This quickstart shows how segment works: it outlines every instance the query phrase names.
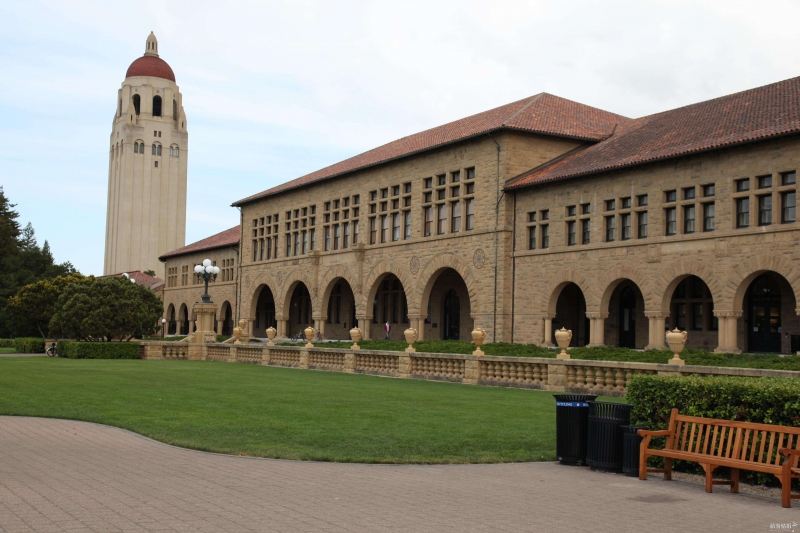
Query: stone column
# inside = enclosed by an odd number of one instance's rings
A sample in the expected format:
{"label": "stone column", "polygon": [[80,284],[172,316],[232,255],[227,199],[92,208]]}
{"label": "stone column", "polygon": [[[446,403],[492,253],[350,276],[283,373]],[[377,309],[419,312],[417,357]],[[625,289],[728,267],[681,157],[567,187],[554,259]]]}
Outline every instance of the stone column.
{"label": "stone column", "polygon": [[552,321],[555,317],[555,315],[547,315],[543,317],[544,323],[544,333],[542,346],[547,347],[553,347],[554,345],[552,341],[553,338]]}
{"label": "stone column", "polygon": [[319,334],[324,336],[324,329],[325,323],[327,319],[320,316],[311,316],[314,324],[314,328]]}
{"label": "stone column", "polygon": [[740,311],[716,311],[712,314],[718,318],[718,341],[719,345],[714,351],[717,353],[741,353],[742,350],[738,347],[738,337],[737,333],[738,319],[744,314]]}
{"label": "stone column", "polygon": [[277,329],[276,338],[284,338],[288,335],[286,333],[287,321],[281,316],[276,316]]}
{"label": "stone column", "polygon": [[587,312],[586,317],[590,319],[590,336],[589,334],[590,342],[587,347],[604,346],[604,321],[608,316],[608,312]]}
{"label": "stone column", "polygon": [[652,349],[659,350],[666,349],[665,333],[666,331],[666,319],[669,318],[669,314],[661,311],[645,311],[644,314],[649,320],[649,340],[648,344],[645,348],[647,351]]}
{"label": "stone column", "polygon": [[357,315],[356,317],[358,322],[358,326],[362,333],[362,340],[371,340],[369,325],[370,325],[370,320],[364,315]]}

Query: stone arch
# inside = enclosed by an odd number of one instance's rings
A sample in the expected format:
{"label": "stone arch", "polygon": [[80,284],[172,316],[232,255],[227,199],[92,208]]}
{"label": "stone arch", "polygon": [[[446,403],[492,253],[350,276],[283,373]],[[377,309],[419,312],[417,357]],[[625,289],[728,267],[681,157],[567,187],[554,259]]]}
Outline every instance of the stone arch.
{"label": "stone arch", "polygon": [[648,309],[654,305],[653,296],[650,280],[637,269],[629,265],[625,264],[618,268],[615,268],[613,274],[607,275],[599,286],[604,288],[599,300],[599,308],[600,312],[608,312],[611,297],[615,289],[624,281],[628,280],[635,284],[641,293],[645,303],[645,308]]}
{"label": "stone arch", "polygon": [[795,298],[795,302],[800,302],[800,272],[789,260],[777,255],[756,255],[740,263],[734,270],[725,287],[725,301],[730,302],[732,311],[742,311],[745,297],[747,290],[754,279],[764,273],[771,272],[779,274],[789,283]]}
{"label": "stone arch", "polygon": [[321,320],[327,319],[327,305],[331,292],[338,280],[342,279],[348,283],[354,295],[356,309],[356,313],[360,315],[364,313],[363,302],[358,296],[361,292],[361,287],[357,284],[351,281],[352,268],[347,265],[332,265],[325,273],[322,277],[319,286],[322,291],[319,299],[320,303],[318,311]]}
{"label": "stone arch", "polygon": [[[254,319],[255,317],[258,300],[261,292],[264,288],[269,289],[277,306],[278,298],[278,286],[274,283],[275,277],[274,275],[261,274],[256,276],[252,283],[245,281],[243,290],[249,292],[249,305],[242,305],[241,313],[246,310],[250,313],[244,318]],[[247,298],[242,294],[242,302],[247,302]],[[250,287],[254,288],[250,291]]]}
{"label": "stone arch", "polygon": [[[223,335],[232,335],[232,331],[234,326],[234,322],[233,307],[229,301],[225,300],[220,306],[217,312],[217,321],[221,323],[219,327],[219,333]],[[227,312],[230,312],[230,323],[226,324],[226,318]]]}
{"label": "stone arch", "polygon": [[416,289],[414,293],[414,298],[409,304],[409,314],[419,314],[426,317],[428,300],[434,284],[442,271],[449,268],[455,270],[461,277],[467,288],[470,304],[470,312],[473,317],[483,308],[480,304],[475,276],[468,262],[455,253],[440,253],[427,262],[421,270],[417,280]]}
{"label": "stone arch", "polygon": [[592,293],[591,288],[592,286],[580,272],[572,269],[559,270],[557,274],[552,277],[541,293],[543,300],[540,304],[540,308],[545,315],[551,317],[555,316],[558,299],[563,289],[569,284],[574,283],[580,289],[583,294],[587,304],[587,309],[589,308],[590,302],[594,303],[595,299],[591,297]]}
{"label": "stone arch", "polygon": [[276,312],[278,320],[287,318],[292,294],[299,283],[303,283],[308,290],[313,310],[319,310],[319,299],[317,293],[317,286],[311,278],[307,277],[304,273],[297,271],[292,271],[283,283],[273,294],[275,300]]}
{"label": "stone arch", "polygon": [[372,303],[383,279],[389,275],[393,275],[399,279],[405,292],[410,314],[412,307],[412,295],[413,282],[406,271],[402,269],[398,269],[396,264],[386,260],[382,260],[372,267],[367,275],[364,285],[360,289],[361,299],[361,313],[368,319],[372,319]]}
{"label": "stone arch", "polygon": [[189,322],[195,320],[195,318],[188,308],[187,304],[182,303],[179,308],[178,321],[181,325],[181,328],[178,334],[185,335],[191,331],[191,327]]}
{"label": "stone arch", "polygon": [[646,310],[657,311],[668,317],[670,313],[670,305],[673,293],[678,285],[686,278],[693,275],[701,279],[707,286],[711,294],[715,309],[719,309],[724,290],[721,282],[708,267],[699,261],[692,259],[685,259],[677,262],[667,269],[655,285],[653,303],[653,307]]}

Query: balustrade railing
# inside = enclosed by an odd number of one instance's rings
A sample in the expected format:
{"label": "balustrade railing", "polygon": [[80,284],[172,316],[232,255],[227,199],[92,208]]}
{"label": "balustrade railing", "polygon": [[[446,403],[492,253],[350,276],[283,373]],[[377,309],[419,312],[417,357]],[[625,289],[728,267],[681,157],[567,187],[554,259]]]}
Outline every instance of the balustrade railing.
{"label": "balustrade railing", "polygon": [[741,368],[699,366],[540,358],[483,356],[456,354],[435,354],[364,350],[309,348],[293,346],[278,346],[218,344],[187,344],[171,342],[142,342],[139,355],[145,359],[195,359],[215,361],[231,361],[341,372],[350,372],[406,378],[441,380],[477,384],[573,392],[588,392],[605,395],[623,396],[633,375],[639,374],[680,375],[715,375],[765,377],[771,376],[800,378],[800,372]]}

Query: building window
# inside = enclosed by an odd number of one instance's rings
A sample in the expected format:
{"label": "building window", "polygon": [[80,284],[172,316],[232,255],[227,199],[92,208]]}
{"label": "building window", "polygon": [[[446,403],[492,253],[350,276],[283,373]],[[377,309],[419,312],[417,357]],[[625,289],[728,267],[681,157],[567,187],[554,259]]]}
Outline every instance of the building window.
{"label": "building window", "polygon": [[343,236],[342,241],[342,247],[347,249],[350,245],[350,223],[345,222],[342,226],[343,226],[343,230],[342,232]]}
{"label": "building window", "polygon": [[620,216],[621,222],[621,240],[631,240],[631,214],[627,213]]}
{"label": "building window", "polygon": [[648,197],[647,193],[642,195],[638,195],[637,198],[637,204],[639,207],[643,207],[648,205]]}
{"label": "building window", "polygon": [[681,303],[675,305],[675,312],[676,326],[678,329],[685,330],[686,328],[686,304]]}
{"label": "building window", "polygon": [[677,195],[675,190],[671,190],[669,191],[665,191],[665,202],[675,202],[677,198]]}
{"label": "building window", "polygon": [[460,182],[460,171],[455,171],[451,173],[451,181],[454,183]]}
{"label": "building window", "polygon": [[699,331],[703,330],[704,324],[704,315],[703,311],[704,305],[701,303],[692,303],[692,330]]}
{"label": "building window", "polygon": [[437,206],[438,213],[437,234],[441,235],[445,233],[446,228],[447,216],[447,208],[445,204],[441,204]]}
{"label": "building window", "polygon": [[308,232],[303,230],[302,235],[302,254],[306,254],[308,251]]}
{"label": "building window", "polygon": [[388,242],[388,234],[389,230],[388,225],[389,224],[388,215],[383,215],[380,217],[381,227],[381,243]]}
{"label": "building window", "polygon": [[621,208],[623,209],[627,209],[631,208],[631,197],[621,198]]}
{"label": "building window", "polygon": [[695,205],[688,205],[683,207],[684,221],[684,233],[686,234],[695,233]]}
{"label": "building window", "polygon": [[750,190],[750,182],[749,178],[740,179],[735,181],[735,188],[736,192],[745,192]]}
{"label": "building window", "polygon": [[377,239],[377,219],[373,217],[369,219],[370,229],[370,244],[375,244]]}
{"label": "building window", "polygon": [[761,226],[770,225],[772,222],[772,196],[770,195],[758,196],[758,225]]}
{"label": "building window", "polygon": [[772,187],[772,176],[770,175],[763,175],[765,176],[761,176],[757,177],[758,184],[758,188],[761,189],[768,188]]}
{"label": "building window", "polygon": [[331,227],[327,226],[324,229],[324,250],[329,252],[330,248],[330,228]]}
{"label": "building window", "polygon": [[716,196],[715,195],[715,185],[713,184],[708,184],[703,186],[703,193],[704,197]]}
{"label": "building window", "polygon": [[456,233],[460,231],[461,225],[461,202],[453,202],[451,205],[451,232]]}
{"label": "building window", "polygon": [[537,214],[534,210],[534,212],[529,212],[528,215],[528,221],[531,222],[536,222],[537,218]]}
{"label": "building window", "polygon": [[545,249],[549,248],[549,225],[545,224],[545,225],[540,226],[541,242],[541,249]]}
{"label": "building window", "polygon": [[571,217],[576,216],[576,206],[572,205],[574,206],[567,206],[566,209],[566,215],[567,217]]}
{"label": "building window", "polygon": [[666,223],[665,234],[669,236],[677,234],[677,222],[676,218],[677,213],[675,207],[665,209],[665,221]]}
{"label": "building window", "polygon": [[312,228],[309,232],[309,248],[312,252],[315,248],[315,229]]}
{"label": "building window", "polygon": [[424,179],[424,184],[423,184],[425,189],[429,189],[432,188],[432,178],[429,177]]}
{"label": "building window", "polygon": [[782,216],[782,223],[790,223],[796,221],[796,191],[783,192],[781,196]]}
{"label": "building window", "polygon": [[581,204],[581,214],[586,215],[586,214],[590,214],[591,208],[591,204],[587,203],[585,204]]}
{"label": "building window", "polygon": [[428,206],[424,208],[424,224],[423,233],[425,237],[431,236],[432,232],[433,216],[433,206]]}
{"label": "building window", "polygon": [[637,213],[638,238],[647,238],[648,234],[648,212],[644,211]]}
{"label": "building window", "polygon": [[536,226],[529,226],[528,229],[528,242],[529,250],[536,250],[536,230],[537,230]]}
{"label": "building window", "polygon": [[572,246],[576,244],[576,221],[567,221],[567,245]]}
{"label": "building window", "polygon": [[285,234],[286,253],[286,257],[290,257],[292,254],[291,255],[292,248],[292,244],[291,233]]}
{"label": "building window", "polygon": [[440,186],[446,185],[446,175],[442,174],[437,176],[437,185]]}
{"label": "building window", "polygon": [[465,200],[466,214],[466,230],[474,230],[474,220],[475,216],[474,211],[474,198],[469,199]]}
{"label": "building window", "polygon": [[396,241],[400,240],[400,214],[395,212],[392,216],[392,241]]}
{"label": "building window", "polygon": [[590,234],[590,219],[581,219],[582,233],[582,244],[589,244],[591,235]]}
{"label": "building window", "polygon": [[614,215],[605,217],[606,233],[606,242],[611,242],[615,241],[616,235],[616,218]]}
{"label": "building window", "polygon": [[749,198],[745,197],[746,198],[740,198],[736,200],[736,215],[737,213],[736,224],[737,228],[742,228],[749,227]]}
{"label": "building window", "polygon": [[404,219],[404,240],[411,239],[411,211],[406,211],[403,213]]}
{"label": "building window", "polygon": [[715,203],[707,203],[703,205],[703,231],[707,232],[715,229]]}
{"label": "building window", "polygon": [[688,200],[695,199],[695,190],[694,186],[689,188],[684,188],[683,191],[683,196],[684,200]]}
{"label": "building window", "polygon": [[295,232],[294,235],[294,254],[295,256],[299,255],[300,249],[300,237],[299,232]]}
{"label": "building window", "polygon": [[790,185],[796,185],[796,171],[791,171],[789,172],[785,172],[781,174],[781,185],[785,186]]}
{"label": "building window", "polygon": [[616,201],[613,199],[609,200],[607,200],[605,204],[607,212],[608,211],[615,210],[616,206]]}
{"label": "building window", "polygon": [[338,250],[340,246],[340,225],[336,223],[333,227],[333,248],[334,250]]}

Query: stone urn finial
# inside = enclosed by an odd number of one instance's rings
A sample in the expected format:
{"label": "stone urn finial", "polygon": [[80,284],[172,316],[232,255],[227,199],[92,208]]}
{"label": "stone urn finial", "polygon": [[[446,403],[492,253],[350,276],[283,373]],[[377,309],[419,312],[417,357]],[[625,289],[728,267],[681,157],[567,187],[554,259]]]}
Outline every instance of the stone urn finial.
{"label": "stone urn finial", "polygon": [[349,332],[351,339],[354,343],[351,348],[355,350],[359,350],[361,348],[358,344],[362,337],[361,330],[357,327],[353,327]]}
{"label": "stone urn finial", "polygon": [[233,330],[233,335],[235,339],[234,344],[242,344],[241,341],[241,337],[243,332],[242,328],[237,326]]}
{"label": "stone urn finial", "polygon": [[268,336],[268,341],[267,346],[275,346],[274,342],[273,341],[276,335],[277,331],[274,327],[270,327],[266,329],[267,338]]}
{"label": "stone urn finial", "polygon": [[312,342],[313,339],[316,332],[314,328],[310,326],[309,325],[306,329],[305,327],[304,333],[308,342],[305,346],[305,347],[309,348],[313,348],[314,346]]}
{"label": "stone urn finial", "polygon": [[557,356],[557,358],[562,359],[570,359],[570,357],[566,350],[570,343],[572,338],[572,331],[566,329],[562,327],[562,328],[556,331],[555,334],[556,341],[558,345],[561,349],[561,352]]}
{"label": "stone urn finial", "polygon": [[666,341],[674,355],[674,357],[669,360],[668,364],[677,365],[684,365],[685,361],[681,359],[680,355],[685,346],[688,335],[687,331],[680,331],[677,327],[675,329],[666,333]]}
{"label": "stone urn finial", "polygon": [[472,355],[485,355],[481,348],[486,338],[486,331],[482,328],[475,328],[472,332],[473,343],[475,344],[476,348]]}
{"label": "stone urn finial", "polygon": [[416,352],[415,347],[414,349],[413,344],[416,340],[418,336],[418,333],[416,329],[410,327],[404,331],[404,335],[405,339],[408,344],[408,346],[405,351],[408,352]]}

